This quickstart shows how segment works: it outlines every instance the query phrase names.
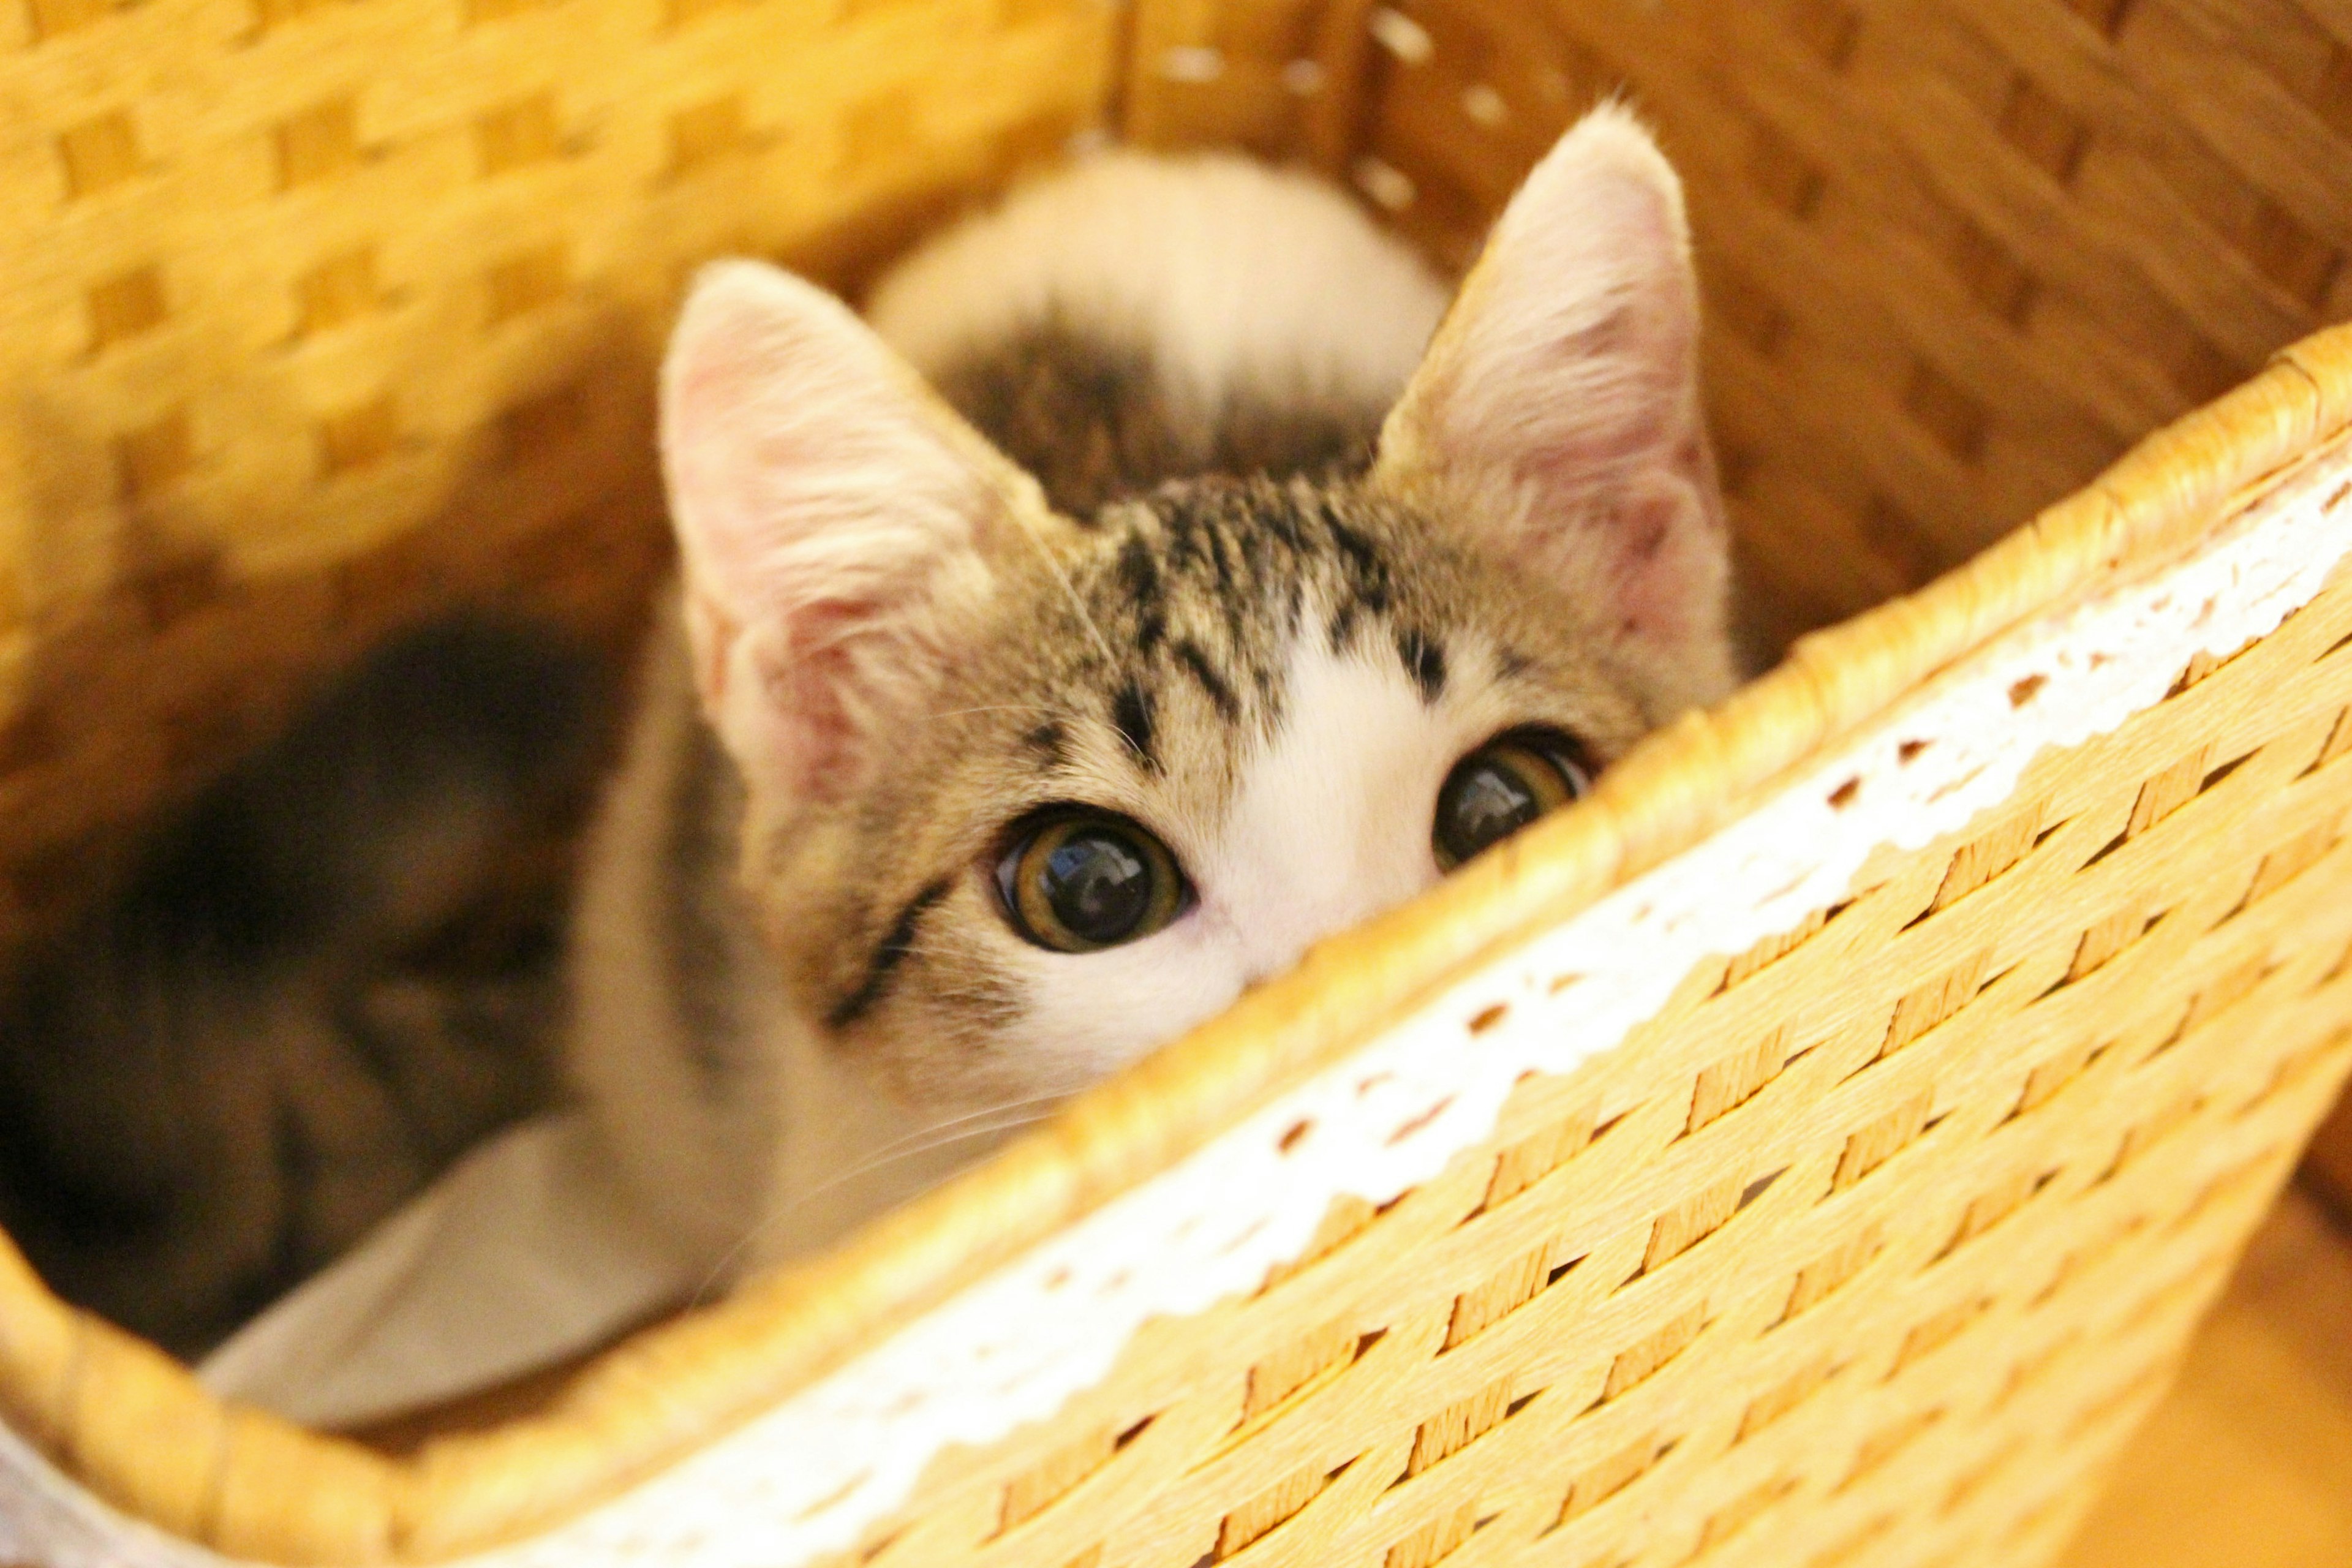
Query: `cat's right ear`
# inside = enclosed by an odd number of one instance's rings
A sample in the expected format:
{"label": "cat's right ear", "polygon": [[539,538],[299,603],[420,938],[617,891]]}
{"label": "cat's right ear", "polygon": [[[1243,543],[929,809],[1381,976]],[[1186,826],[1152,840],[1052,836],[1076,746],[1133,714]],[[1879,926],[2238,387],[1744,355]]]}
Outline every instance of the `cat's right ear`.
{"label": "cat's right ear", "polygon": [[1594,110],[1559,140],[1510,201],[1382,433],[1375,478],[1391,488],[1420,496],[1507,561],[1590,606],[1607,636],[1658,677],[1678,705],[1714,699],[1732,683],[1726,624],[1728,541],[1703,423],[1698,373],[1698,303],[1681,184],[1652,139],[1633,114],[1613,103]]}
{"label": "cat's right ear", "polygon": [[711,266],[698,278],[671,341],[660,383],[660,439],[671,514],[677,530],[695,677],[705,710],[755,790],[796,805],[837,799],[856,790],[890,725],[909,720],[951,657],[957,627],[992,592],[994,562],[1023,546],[1018,533],[1048,515],[1036,486],[934,395],[914,372],[831,294],[772,267],[740,260]]}

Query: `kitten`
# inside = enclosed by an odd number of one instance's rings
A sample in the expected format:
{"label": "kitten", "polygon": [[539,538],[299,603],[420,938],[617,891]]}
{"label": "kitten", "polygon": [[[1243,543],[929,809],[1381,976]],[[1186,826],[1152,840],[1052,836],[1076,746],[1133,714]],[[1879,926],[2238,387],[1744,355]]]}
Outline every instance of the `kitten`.
{"label": "kitten", "polygon": [[1729,689],[1727,541],[1696,389],[1696,300],[1678,182],[1632,116],[1604,107],[1562,139],[1510,205],[1453,306],[1410,253],[1327,186],[1225,158],[1098,157],[930,244],[878,287],[867,325],[812,285],[752,262],[708,269],[684,309],[661,376],[661,435],[682,583],[654,643],[635,734],[592,846],[573,952],[572,1074],[635,1187],[692,1252],[728,1270],[797,1253],[963,1162],[982,1142],[1216,1012],[1321,937],[1417,894],[1456,863],[1577,793],[1646,730]]}
{"label": "kitten", "polygon": [[537,954],[463,985],[404,958],[482,894],[473,868],[593,751],[578,669],[478,631],[440,631],[383,655],[283,744],[216,788],[56,961],[27,974],[0,1020],[0,1218],[62,1291],[188,1354],[330,1258],[478,1135],[550,1100],[539,1049],[562,1054],[572,1087],[693,1276],[719,1278],[817,1246],[1290,965],[1313,941],[1397,903],[1585,785],[1649,728],[1728,689],[1726,540],[1696,387],[1696,306],[1678,183],[1634,120],[1604,108],[1561,140],[1511,204],[1456,300],[1337,191],[1230,158],[1097,157],[921,248],[876,290],[868,326],[810,284],[751,262],[713,267],[687,302],[660,382],[662,446],[682,571],[650,642],[630,736],[585,848],[561,998]]}

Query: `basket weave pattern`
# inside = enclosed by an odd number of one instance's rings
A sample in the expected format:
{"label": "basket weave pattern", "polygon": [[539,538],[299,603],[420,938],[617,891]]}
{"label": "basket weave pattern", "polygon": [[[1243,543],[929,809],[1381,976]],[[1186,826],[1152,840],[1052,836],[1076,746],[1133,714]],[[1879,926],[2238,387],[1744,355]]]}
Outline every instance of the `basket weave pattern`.
{"label": "basket weave pattern", "polygon": [[[16,393],[0,468],[0,941],[70,901],[96,835],[201,772],[334,655],[397,616],[486,586],[605,624],[622,619],[656,554],[644,392],[660,321],[688,266],[727,248],[780,252],[842,279],[898,236],[1107,111],[1147,143],[1235,142],[1316,158],[1455,260],[1517,175],[1591,92],[1630,81],[1690,177],[1711,312],[1708,383],[1762,638],[1774,644],[1954,564],[2352,300],[2340,257],[2352,239],[2352,22],[2279,0],[1766,0],[1760,4],[1144,0],[1122,16],[1090,0],[374,2],[32,1],[1,47],[0,197],[30,216],[0,236],[0,375]],[[1313,1247],[1246,1299],[1147,1326],[1105,1379],[1045,1423],[940,1459],[847,1563],[1153,1564],[2032,1564],[2058,1544],[2350,1061],[2351,591],[2336,586],[2235,658],[2193,660],[2169,700],[2033,765],[2005,805],[1923,848],[1879,853],[1841,903],[1744,957],[1704,963],[1620,1051],[1519,1088],[1494,1136],[1386,1207],[1342,1202]],[[2073,592],[2160,563],[2344,426],[2352,344],[2313,347],[1919,597],[1810,642],[1729,716],[1663,737],[1508,872],[1481,868],[1085,1105],[1060,1129],[810,1272],[639,1340],[592,1368],[541,1417],[394,1458],[207,1402],[163,1357],[50,1300],[0,1244],[0,1421],[64,1476],[171,1533],[255,1561],[433,1560],[524,1538],[657,1472],[1202,1142],[1302,1071],[1337,1062],[1454,977],[1692,842],[1812,752],[1842,743],[1948,661]],[[129,1535],[86,1560],[187,1561]]]}
{"label": "basket weave pattern", "polygon": [[515,600],[607,633],[631,625],[665,549],[651,464],[651,366],[681,282],[696,263],[732,251],[779,253],[834,276],[1097,118],[1111,79],[1110,13],[1096,0],[955,0],[919,6],[715,4],[709,0],[398,0],[358,5],[306,0],[34,0],[0,16],[0,944],[52,923],[89,888],[91,858],[143,810],[219,766],[324,669],[398,620],[458,598]]}
{"label": "basket weave pattern", "polygon": [[[2020,518],[2087,481],[2146,430],[2220,395],[2284,343],[2351,312],[2352,22],[2338,7],[2284,0],[1756,0],[1735,5],[1623,0],[1278,0],[1271,5],[1148,5],[1129,99],[1138,133],[1166,142],[1244,141],[1272,153],[1310,153],[1446,258],[1465,260],[1516,181],[1577,113],[1601,93],[1628,89],[1689,182],[1711,322],[1706,352],[1711,412],[1764,643],[1851,615],[1970,556]],[[1311,58],[1325,93],[1283,93],[1281,66]],[[1200,80],[1203,48],[1231,61],[1224,73]]]}

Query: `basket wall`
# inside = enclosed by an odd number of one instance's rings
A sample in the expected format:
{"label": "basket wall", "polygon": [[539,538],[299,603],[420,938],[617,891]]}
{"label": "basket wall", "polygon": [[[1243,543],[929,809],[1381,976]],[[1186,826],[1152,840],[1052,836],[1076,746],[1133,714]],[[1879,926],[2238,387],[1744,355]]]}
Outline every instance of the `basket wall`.
{"label": "basket wall", "polygon": [[832,278],[1100,117],[1112,80],[1114,13],[1096,0],[941,0],[919,5],[709,0],[30,0],[0,14],[0,945],[50,923],[90,888],[93,859],[131,819],[234,754],[321,671],[399,620],[457,599],[520,601],[609,634],[628,628],[667,547],[652,474],[650,368],[686,272],[730,250],[780,255]]}

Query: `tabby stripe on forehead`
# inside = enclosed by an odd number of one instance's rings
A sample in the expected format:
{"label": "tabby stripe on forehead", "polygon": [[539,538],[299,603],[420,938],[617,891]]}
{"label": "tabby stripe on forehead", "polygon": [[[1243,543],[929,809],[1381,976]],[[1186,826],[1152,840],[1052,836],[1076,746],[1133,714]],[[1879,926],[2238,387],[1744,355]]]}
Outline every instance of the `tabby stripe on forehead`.
{"label": "tabby stripe on forehead", "polygon": [[1386,568],[1376,547],[1366,536],[1334,518],[1326,517],[1327,530],[1333,542],[1347,558],[1356,578],[1360,582],[1377,582],[1385,578]]}
{"label": "tabby stripe on forehead", "polygon": [[1149,695],[1135,682],[1129,681],[1118,692],[1113,702],[1111,720],[1114,728],[1148,771],[1159,772],[1160,763],[1153,750],[1154,724],[1151,701]]}
{"label": "tabby stripe on forehead", "polygon": [[1399,655],[1407,673],[1414,679],[1425,704],[1434,704],[1444,693],[1447,678],[1446,662],[1442,645],[1417,631],[1401,630],[1395,635]]}
{"label": "tabby stripe on forehead", "polygon": [[[1229,593],[1234,587],[1235,576],[1233,560],[1228,553],[1229,536],[1223,528],[1212,527],[1204,531],[1211,567],[1219,588]],[[1231,604],[1228,596],[1224,602]]]}
{"label": "tabby stripe on forehead", "polygon": [[924,888],[901,911],[871,958],[865,976],[857,990],[837,1005],[829,1016],[828,1022],[835,1029],[845,1026],[867,1012],[880,998],[893,973],[910,953],[919,924],[929,910],[940,902],[950,889],[950,881],[944,878]]}
{"label": "tabby stripe on forehead", "polygon": [[1238,723],[1242,712],[1240,701],[1228,681],[1220,674],[1196,642],[1189,637],[1176,644],[1175,651],[1180,661],[1200,685],[1226,723]]}
{"label": "tabby stripe on forehead", "polygon": [[1357,605],[1350,602],[1342,604],[1330,616],[1328,636],[1329,649],[1334,656],[1344,654],[1354,634],[1360,611]]}
{"label": "tabby stripe on forehead", "polygon": [[1066,760],[1067,741],[1066,730],[1060,721],[1049,720],[1028,731],[1024,738],[1024,745],[1047,767],[1058,766]]}
{"label": "tabby stripe on forehead", "polygon": [[1120,579],[1139,610],[1150,612],[1162,602],[1160,574],[1150,543],[1139,533],[1130,533],[1121,548],[1118,563]]}

